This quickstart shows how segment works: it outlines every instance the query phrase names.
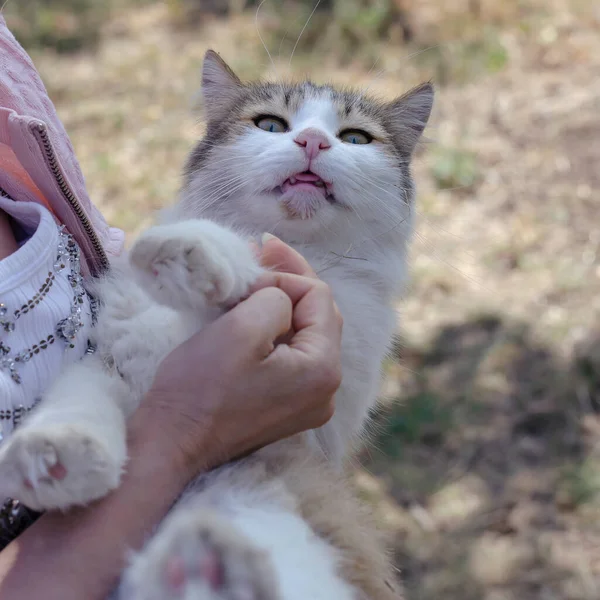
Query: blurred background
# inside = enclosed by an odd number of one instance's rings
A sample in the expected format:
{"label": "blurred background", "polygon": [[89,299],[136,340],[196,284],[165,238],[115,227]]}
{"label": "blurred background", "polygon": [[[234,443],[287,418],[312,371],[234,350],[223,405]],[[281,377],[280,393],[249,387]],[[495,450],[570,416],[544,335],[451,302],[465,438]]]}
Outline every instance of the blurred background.
{"label": "blurred background", "polygon": [[[411,600],[591,600],[600,598],[600,41],[600,3],[583,0],[322,0],[298,41],[316,1],[267,0],[256,19],[257,1],[195,0],[10,0],[3,10],[12,29],[35,60],[76,148],[93,198],[111,221],[132,235],[149,224],[152,211],[171,201],[178,189],[180,166],[202,127],[191,113],[203,52],[213,46],[244,78],[309,75],[317,81],[368,86],[372,92],[389,98],[423,79],[433,79],[438,89],[429,138],[415,159],[419,221],[412,257],[412,285],[400,308],[402,326],[395,352],[386,365],[386,408],[377,420],[376,447],[365,453],[356,469],[356,485],[393,537],[395,557]],[[256,22],[278,68],[275,75],[257,32]]]}

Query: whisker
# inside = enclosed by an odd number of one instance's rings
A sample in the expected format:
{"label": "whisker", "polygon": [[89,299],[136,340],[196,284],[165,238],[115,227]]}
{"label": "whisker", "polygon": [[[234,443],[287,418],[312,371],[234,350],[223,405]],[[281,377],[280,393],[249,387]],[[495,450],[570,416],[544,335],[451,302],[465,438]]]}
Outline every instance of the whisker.
{"label": "whisker", "polygon": [[259,14],[261,9],[263,5],[267,0],[262,0],[257,8],[255,15],[255,28],[258,36],[266,52],[273,67],[275,74],[279,77],[275,63],[261,33],[259,25]]}
{"label": "whisker", "polygon": [[292,60],[298,45],[303,34],[310,22],[313,16],[321,2],[321,0],[318,0],[315,5],[299,35],[293,48],[289,61],[288,68],[291,68]]}
{"label": "whisker", "polygon": [[281,58],[281,53],[282,47],[284,42],[287,37],[289,30],[286,29],[283,36],[282,37],[279,45],[278,52],[277,56],[279,61]]}

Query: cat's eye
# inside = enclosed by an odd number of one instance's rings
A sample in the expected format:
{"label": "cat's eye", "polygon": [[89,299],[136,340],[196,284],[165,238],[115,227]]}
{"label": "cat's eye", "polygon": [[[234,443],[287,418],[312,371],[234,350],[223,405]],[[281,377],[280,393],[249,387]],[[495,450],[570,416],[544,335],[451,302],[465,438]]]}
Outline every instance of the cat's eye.
{"label": "cat's eye", "polygon": [[255,125],[259,128],[265,131],[273,133],[283,133],[288,131],[288,126],[286,122],[281,118],[269,115],[261,115],[254,120]]}
{"label": "cat's eye", "polygon": [[368,144],[372,142],[373,138],[370,134],[365,131],[361,130],[344,130],[339,134],[339,138],[344,142],[351,144]]}

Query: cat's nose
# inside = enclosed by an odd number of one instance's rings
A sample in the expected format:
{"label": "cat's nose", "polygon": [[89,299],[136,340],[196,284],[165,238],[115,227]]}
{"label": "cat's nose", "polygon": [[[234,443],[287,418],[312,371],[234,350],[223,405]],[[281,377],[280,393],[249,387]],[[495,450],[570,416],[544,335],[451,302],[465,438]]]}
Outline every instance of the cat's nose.
{"label": "cat's nose", "polygon": [[315,128],[307,128],[298,134],[295,139],[295,143],[304,148],[305,153],[310,160],[314,159],[320,151],[328,149],[331,147],[329,140],[325,133],[322,132]]}

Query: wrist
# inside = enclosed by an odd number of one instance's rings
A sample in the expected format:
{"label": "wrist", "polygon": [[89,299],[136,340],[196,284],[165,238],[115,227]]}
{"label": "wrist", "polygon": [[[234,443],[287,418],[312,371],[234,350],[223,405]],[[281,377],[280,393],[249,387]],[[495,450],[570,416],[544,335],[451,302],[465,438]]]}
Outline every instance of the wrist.
{"label": "wrist", "polygon": [[196,420],[186,419],[185,415],[174,414],[177,410],[177,404],[164,399],[162,395],[151,391],[146,396],[139,407],[129,420],[128,427],[128,445],[130,458],[128,470],[132,470],[139,477],[160,477],[167,485],[177,487],[179,492],[196,476],[218,464],[214,455],[213,446],[209,440],[210,424],[203,425]]}

